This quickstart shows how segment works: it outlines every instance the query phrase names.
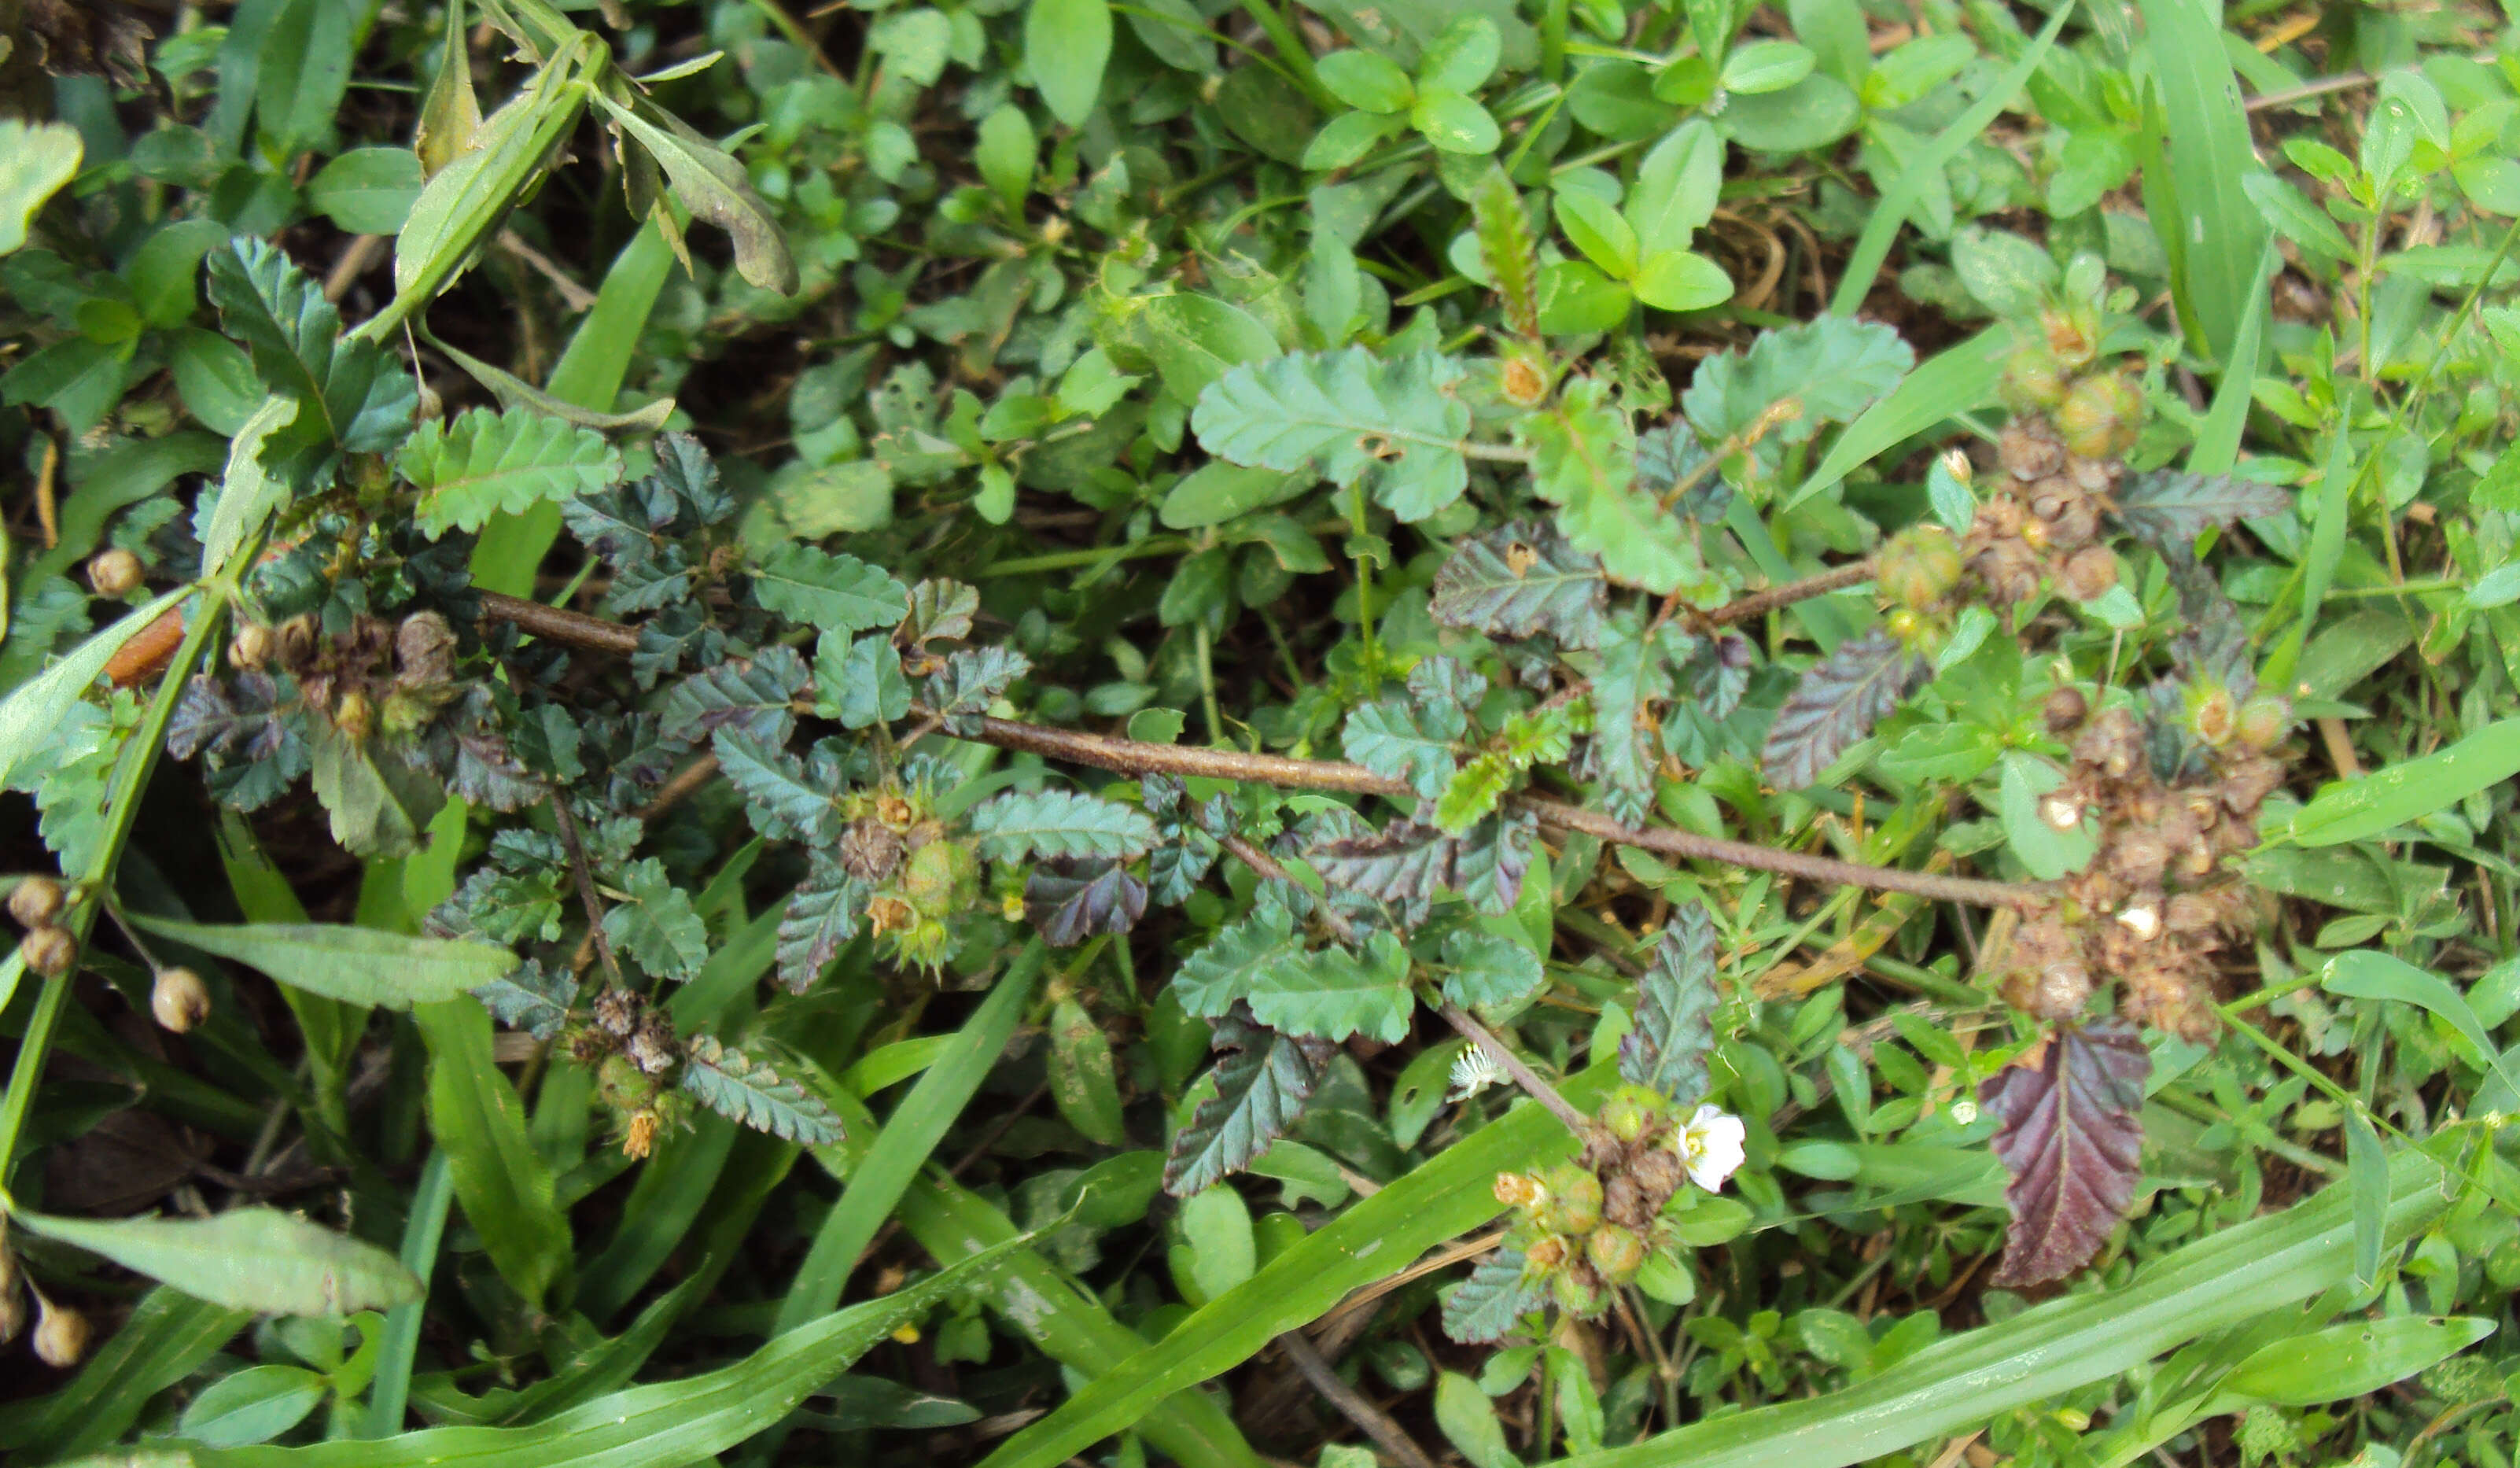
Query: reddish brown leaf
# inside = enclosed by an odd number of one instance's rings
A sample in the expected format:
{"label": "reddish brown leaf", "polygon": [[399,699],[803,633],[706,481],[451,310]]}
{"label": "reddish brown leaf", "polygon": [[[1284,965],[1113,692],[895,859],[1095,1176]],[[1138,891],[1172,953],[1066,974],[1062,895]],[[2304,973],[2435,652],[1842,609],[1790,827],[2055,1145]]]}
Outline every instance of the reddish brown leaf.
{"label": "reddish brown leaf", "polygon": [[1990,1283],[2014,1287],[2054,1281],[2082,1266],[2098,1251],[2125,1212],[2138,1171],[2141,1140],[2139,1110],[2151,1061],[2134,1026],[2115,1019],[2060,1029],[2036,1062],[2007,1068],[1981,1085],[1979,1102],[2001,1122],[1992,1146],[2010,1175],[2005,1196],[2013,1214],[2002,1262]]}

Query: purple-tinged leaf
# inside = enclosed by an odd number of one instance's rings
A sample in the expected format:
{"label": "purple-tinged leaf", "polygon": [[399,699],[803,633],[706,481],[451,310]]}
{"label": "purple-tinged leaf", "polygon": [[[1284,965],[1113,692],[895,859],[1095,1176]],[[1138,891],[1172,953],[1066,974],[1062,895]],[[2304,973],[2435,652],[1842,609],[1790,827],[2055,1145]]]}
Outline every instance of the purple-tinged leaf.
{"label": "purple-tinged leaf", "polygon": [[1799,790],[1815,785],[1824,770],[1931,675],[1932,665],[1883,629],[1877,627],[1847,641],[1806,672],[1773,722],[1762,756],[1764,774],[1780,790]]}
{"label": "purple-tinged leaf", "polygon": [[2191,550],[2198,535],[2210,528],[2227,528],[2243,519],[2281,515],[2293,507],[2293,496],[2281,487],[2221,475],[2197,475],[2161,470],[2128,476],[2114,491],[2117,518],[2138,537],[2166,555],[2173,546],[2182,551]]}
{"label": "purple-tinged leaf", "polygon": [[1292,1128],[1338,1050],[1330,1042],[1283,1035],[1254,1022],[1247,1009],[1237,1005],[1216,1027],[1211,1047],[1222,1055],[1215,1068],[1216,1095],[1198,1106],[1190,1123],[1173,1137],[1164,1171],[1164,1188],[1174,1197],[1189,1197],[1246,1166]]}
{"label": "purple-tinged leaf", "polygon": [[1452,884],[1458,842],[1436,828],[1403,820],[1374,835],[1328,842],[1306,850],[1305,858],[1327,882],[1401,910],[1420,912],[1438,892]]}
{"label": "purple-tinged leaf", "polygon": [[1026,916],[1049,943],[1069,948],[1098,934],[1127,934],[1145,913],[1148,888],[1117,860],[1102,857],[1045,859],[1028,875],[1023,895]]}
{"label": "purple-tinged leaf", "polygon": [[869,896],[865,885],[850,877],[837,862],[818,850],[806,880],[792,894],[776,932],[777,974],[783,986],[794,993],[806,992],[840,948],[858,933],[862,907]]}
{"label": "purple-tinged leaf", "polygon": [[1505,638],[1526,638],[1546,633],[1569,649],[1598,646],[1607,587],[1598,560],[1575,550],[1550,527],[1522,521],[1462,540],[1436,573],[1428,609],[1436,622]]}
{"label": "purple-tinged leaf", "polygon": [[2005,1194],[2013,1215],[2002,1259],[1989,1283],[2002,1287],[2032,1286],[2064,1277],[2090,1261],[2123,1217],[2138,1173],[2141,1141],[2139,1113],[2151,1061],[2136,1027],[2119,1019],[2060,1028],[2034,1063],[2012,1065],[1980,1085],[1979,1102],[2001,1123],[1991,1144],[2010,1175]]}
{"label": "purple-tinged leaf", "polygon": [[1511,911],[1520,897],[1536,841],[1537,821],[1527,811],[1509,809],[1485,819],[1458,842],[1452,884],[1479,911],[1501,915]]}
{"label": "purple-tinged leaf", "polygon": [[1618,1060],[1623,1079],[1654,1089],[1685,1106],[1704,1097],[1710,1087],[1708,1057],[1713,1044],[1712,1018],[1716,996],[1717,943],[1712,918],[1700,904],[1677,907],[1662,935],[1652,962],[1638,982],[1638,1001],[1634,1029],[1620,1040]]}

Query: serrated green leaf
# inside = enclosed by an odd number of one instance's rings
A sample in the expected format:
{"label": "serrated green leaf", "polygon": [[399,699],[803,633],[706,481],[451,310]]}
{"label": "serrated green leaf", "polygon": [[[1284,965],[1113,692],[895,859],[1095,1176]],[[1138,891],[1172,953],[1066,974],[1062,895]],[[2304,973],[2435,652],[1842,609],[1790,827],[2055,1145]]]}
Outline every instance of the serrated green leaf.
{"label": "serrated green leaf", "polygon": [[1337,1052],[1328,1041],[1284,1034],[1253,1023],[1246,1008],[1229,1012],[1215,1030],[1212,1047],[1223,1056],[1214,1069],[1216,1095],[1201,1104],[1170,1143],[1162,1185],[1175,1198],[1195,1195],[1247,1165],[1292,1128]]}
{"label": "serrated green leaf", "polygon": [[1482,264],[1502,302],[1507,325],[1521,336],[1535,340],[1540,336],[1538,243],[1526,217],[1519,195],[1501,167],[1491,167],[1470,194],[1473,227]]}
{"label": "serrated green leaf", "polygon": [[341,338],[339,315],[309,277],[269,242],[248,238],[209,253],[209,294],[229,334],[245,342],[258,375],[275,390],[294,395],[303,405],[296,426],[321,431],[331,443],[348,452],[382,453],[395,447],[408,428],[418,399],[413,378],[371,342]]}
{"label": "serrated green leaf", "polygon": [[1441,984],[1446,998],[1464,1007],[1512,1004],[1528,995],[1545,982],[1545,972],[1539,954],[1508,938],[1483,929],[1464,928],[1446,935],[1442,949],[1443,962],[1451,968]]}
{"label": "serrated green leaf", "polygon": [[1470,409],[1454,392],[1464,372],[1456,360],[1425,351],[1384,362],[1360,346],[1332,352],[1287,354],[1227,371],[1199,393],[1191,426],[1207,451],[1240,465],[1313,474],[1343,487],[1366,481],[1374,500],[1407,522],[1423,519],[1457,500],[1468,482],[1462,445],[1471,427]]}
{"label": "serrated green leaf", "polygon": [[1791,398],[1796,415],[1773,427],[1764,442],[1805,442],[1824,424],[1849,421],[1895,389],[1914,363],[1913,350],[1887,325],[1832,317],[1763,333],[1746,351],[1718,354],[1701,364],[1682,401],[1688,417],[1710,443],[1744,433],[1775,405]]}
{"label": "serrated green leaf", "polygon": [[1635,483],[1637,444],[1628,416],[1611,404],[1607,385],[1597,378],[1570,380],[1555,410],[1528,415],[1516,423],[1516,435],[1534,452],[1533,484],[1542,497],[1561,507],[1555,524],[1573,548],[1597,556],[1610,579],[1661,595],[1680,590],[1720,596],[1721,586],[1708,588],[1706,570],[1688,524],[1662,508]]}
{"label": "serrated green leaf", "polygon": [[1497,637],[1519,638],[1547,634],[1567,648],[1584,649],[1599,645],[1607,588],[1598,560],[1575,550],[1548,527],[1525,522],[1506,526],[1461,540],[1438,572],[1431,590],[1428,612],[1439,623],[1477,630]]}
{"label": "serrated green leaf", "polygon": [[711,1110],[741,1124],[788,1140],[810,1146],[834,1144],[844,1136],[841,1124],[826,1102],[794,1081],[781,1077],[771,1065],[740,1049],[727,1047],[711,1036],[698,1035],[689,1041],[677,1085]]}
{"label": "serrated green leaf", "polygon": [[1436,798],[1434,816],[1437,827],[1450,835],[1461,836],[1493,811],[1511,785],[1515,771],[1513,763],[1503,753],[1492,751],[1482,754],[1462,764]]}
{"label": "serrated green leaf", "polygon": [[616,901],[605,915],[605,932],[615,947],[649,974],[681,982],[696,978],[708,955],[707,929],[693,904],[690,893],[674,882],[657,857],[647,857],[622,869],[620,885],[627,899]]}
{"label": "serrated green leaf", "polygon": [[519,513],[539,503],[559,504],[605,489],[620,479],[620,455],[601,434],[535,411],[474,408],[446,425],[432,420],[411,436],[396,457],[396,470],[422,492],[414,519],[432,539],[452,528],[478,530],[495,515]]}
{"label": "serrated green leaf", "polygon": [[1001,795],[974,809],[969,816],[969,831],[980,839],[983,855],[1012,861],[1026,856],[1099,856],[1127,860],[1148,851],[1159,840],[1151,819],[1139,808],[1076,791],[1055,790]]}
{"label": "serrated green leaf", "polygon": [[1466,728],[1456,711],[1448,715],[1443,705],[1426,708],[1393,696],[1354,710],[1341,729],[1342,750],[1347,758],[1386,778],[1405,780],[1428,800],[1439,796],[1459,765],[1452,742]]}
{"label": "serrated green leaf", "polygon": [[767,745],[739,729],[721,729],[712,736],[712,747],[726,779],[744,797],[753,827],[764,839],[826,845],[837,839],[837,814],[832,792],[820,789],[809,779],[804,763],[785,749]]}
{"label": "serrated green leaf", "polygon": [[1767,777],[1780,789],[1804,789],[1818,781],[1822,772],[1931,674],[1932,663],[1912,651],[1884,629],[1876,627],[1843,643],[1805,673],[1772,724],[1761,757]]}
{"label": "serrated green leaf", "polygon": [[1220,931],[1208,943],[1183,961],[1173,978],[1172,991],[1186,1012],[1198,1018],[1220,1018],[1250,996],[1264,972],[1279,964],[1300,958],[1305,945],[1293,933],[1291,920],[1283,907],[1264,904],[1238,922]]}
{"label": "serrated green leaf", "polygon": [[769,610],[827,631],[854,632],[895,626],[909,614],[909,592],[885,571],[850,555],[830,553],[797,542],[783,542],[761,556],[752,569],[753,595]]}
{"label": "serrated green leaf", "polygon": [[1392,1044],[1406,1037],[1415,1001],[1408,985],[1409,953],[1393,934],[1378,931],[1370,936],[1361,954],[1335,946],[1308,952],[1299,959],[1270,964],[1257,972],[1247,1000],[1255,1018],[1276,1031],[1338,1042],[1360,1032]]}
{"label": "serrated green leaf", "polygon": [[1528,1277],[1525,1256],[1508,1245],[1479,1259],[1469,1277],[1444,1297],[1442,1323],[1446,1337],[1467,1346],[1502,1342],[1526,1315],[1544,1307],[1547,1294]]}
{"label": "serrated green leaf", "polygon": [[1708,1058],[1713,1046],[1712,1020],[1718,965],[1717,942],[1712,919],[1702,906],[1691,902],[1676,909],[1656,947],[1654,959],[1638,983],[1635,1028],[1619,1041],[1619,1073],[1628,1081],[1652,1088],[1686,1107],[1704,1097],[1709,1087]]}

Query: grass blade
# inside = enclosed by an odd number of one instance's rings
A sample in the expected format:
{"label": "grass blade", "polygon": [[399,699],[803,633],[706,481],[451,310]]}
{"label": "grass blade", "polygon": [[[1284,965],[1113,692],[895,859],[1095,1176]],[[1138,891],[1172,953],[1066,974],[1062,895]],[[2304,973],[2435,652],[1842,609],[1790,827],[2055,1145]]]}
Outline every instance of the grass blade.
{"label": "grass blade", "polygon": [[[1500,1212],[1492,1191],[1496,1172],[1543,1165],[1573,1154],[1575,1139],[1553,1117],[1536,1105],[1526,1105],[1447,1149],[1277,1257],[1244,1283],[1212,1301],[1150,1347],[1103,1375],[1047,1417],[1025,1427],[983,1462],[983,1468],[1053,1468],[1094,1443],[1133,1425],[1153,1402],[1231,1369],[1260,1352],[1275,1336],[1319,1317],[1351,1290],[1404,1269],[1425,1251],[1478,1227]],[[1580,1109],[1596,1101],[1616,1079],[1616,1065],[1605,1062],[1570,1078],[1560,1089]]]}
{"label": "grass blade", "polygon": [[2174,264],[2173,292],[2182,325],[2201,352],[2219,362],[2233,362],[2250,281],[2268,242],[2269,227],[2241,187],[2242,177],[2257,165],[2247,118],[2215,15],[2190,0],[2138,0],[2148,34],[2148,47],[2163,115],[2174,208],[2153,220]]}
{"label": "grass blade", "polygon": [[2187,472],[2202,475],[2228,474],[2235,464],[2262,357],[2265,329],[2271,313],[2272,278],[2282,262],[2271,238],[2262,252],[2237,329],[2231,356],[2186,461]]}
{"label": "grass blade", "polygon": [[529,1303],[540,1304],[571,1261],[571,1237],[567,1221],[557,1203],[552,1173],[526,1136],[523,1109],[510,1080],[494,1066],[490,1017],[478,1002],[468,997],[416,1007],[413,1013],[429,1052],[428,1113],[436,1143],[449,1157],[455,1193],[500,1273]]}
{"label": "grass blade", "polygon": [[252,1313],[205,1302],[167,1286],[144,1296],[128,1320],[97,1352],[68,1384],[48,1397],[23,1403],[28,1415],[0,1421],[0,1448],[48,1456],[91,1451],[118,1438],[138,1419],[151,1397],[187,1377],[252,1321]]}
{"label": "grass blade", "polygon": [[1877,202],[1849,258],[1829,307],[1831,315],[1852,315],[1862,305],[1887,257],[1898,231],[1923,196],[1927,185],[1965,145],[1984,131],[2010,103],[2045,57],[2076,7],[2070,2],[2060,6],[2023,53],[1979,100],[1948,124],[1917,153],[1890,190]]}
{"label": "grass blade", "polygon": [[369,1439],[390,1437],[402,1430],[428,1285],[442,1238],[453,1194],[451,1173],[445,1152],[432,1149],[424,1167],[414,1194],[400,1252],[401,1263],[423,1284],[423,1299],[393,1308],[386,1313],[376,1372],[370,1387],[368,1411],[357,1435]]}
{"label": "grass blade", "polygon": [[[1862,1384],[1834,1393],[1767,1405],[1666,1433],[1636,1445],[1566,1459],[1564,1468],[1757,1468],[1789,1461],[1799,1468],[1839,1468],[1969,1428],[2016,1407],[2058,1398],[2077,1387],[2116,1375],[2201,1334],[2239,1324],[2352,1279],[2356,1253],[2353,1188],[2341,1181],[2282,1214],[2265,1216],[2182,1248],[2142,1270],[2125,1287],[2056,1299],[2003,1322],[1948,1338]],[[2389,1164],[2386,1239],[2401,1244],[2448,1211],[2452,1200],[2444,1167],[2427,1153],[2408,1148]]]}
{"label": "grass blade", "polygon": [[1047,947],[1037,939],[1024,948],[957,1036],[955,1045],[933,1063],[900,1104],[853,1172],[844,1195],[827,1218],[780,1309],[773,1331],[789,1332],[836,1306],[855,1263],[927,1159],[1000,1057],[1047,961]]}
{"label": "grass blade", "polygon": [[1998,381],[2013,344],[2008,328],[1997,325],[1948,348],[1912,369],[1894,390],[1846,427],[1809,478],[1791,495],[1784,507],[1788,511],[1842,482],[1846,475],[1903,440],[1922,433],[1955,416],[1987,406],[1996,400]]}

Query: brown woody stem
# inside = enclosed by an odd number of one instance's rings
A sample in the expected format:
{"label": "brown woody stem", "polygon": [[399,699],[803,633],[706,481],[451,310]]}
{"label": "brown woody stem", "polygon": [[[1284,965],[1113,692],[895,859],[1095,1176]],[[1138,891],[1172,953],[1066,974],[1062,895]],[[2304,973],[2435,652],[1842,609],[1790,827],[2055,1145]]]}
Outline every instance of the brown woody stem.
{"label": "brown woody stem", "polygon": [[1728,625],[1750,620],[1796,602],[1849,587],[1873,578],[1876,569],[1873,558],[1868,558],[1744,596],[1701,614],[1704,620],[1717,625]]}
{"label": "brown woody stem", "polygon": [[1589,1119],[1571,1105],[1552,1084],[1538,1075],[1522,1059],[1459,1005],[1448,1000],[1439,1006],[1439,1013],[1455,1031],[1484,1052],[1523,1089],[1581,1137],[1588,1132]]}
{"label": "brown woody stem", "polygon": [[[1137,741],[985,716],[965,738],[999,748],[1134,776],[1155,773],[1379,796],[1414,806],[1418,796],[1405,782],[1383,777],[1354,763]],[[1550,827],[1685,859],[1709,860],[1822,884],[1913,894],[1927,898],[1994,907],[2021,906],[2045,896],[2047,886],[1964,878],[1859,863],[1662,828],[1628,828],[1601,812],[1518,792],[1505,799]],[[483,614],[549,639],[594,650],[625,654],[637,648],[637,630],[617,623],[511,597],[484,593]],[[1848,585],[1871,573],[1868,561],[1758,594],[1780,604],[1832,587],[1808,588],[1835,576]],[[1754,596],[1717,610],[1720,617],[1759,598]],[[914,707],[913,713],[929,718],[933,711]]]}
{"label": "brown woody stem", "polygon": [[1394,1419],[1340,1377],[1299,1328],[1279,1336],[1277,1344],[1307,1382],[1403,1468],[1434,1468],[1433,1462]]}

